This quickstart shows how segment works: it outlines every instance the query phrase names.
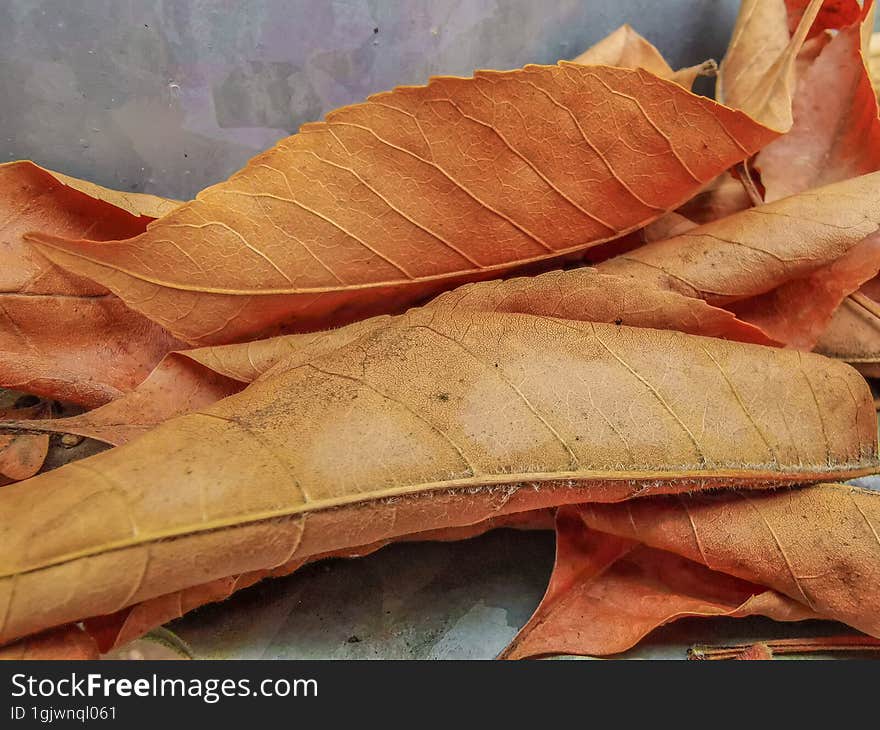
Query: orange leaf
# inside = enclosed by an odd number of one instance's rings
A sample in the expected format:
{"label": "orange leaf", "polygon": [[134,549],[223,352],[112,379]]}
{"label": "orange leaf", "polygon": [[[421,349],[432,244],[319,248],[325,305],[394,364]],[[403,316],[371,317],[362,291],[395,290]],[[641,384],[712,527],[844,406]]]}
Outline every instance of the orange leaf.
{"label": "orange leaf", "polygon": [[23,232],[36,229],[53,235],[78,237],[86,235],[98,241],[140,234],[152,218],[148,214],[159,214],[173,208],[173,202],[147,196],[122,193],[47,171],[27,161],[0,165],[0,279],[0,385],[88,406],[104,403],[135,387],[167,351],[181,344],[144,317],[132,311],[102,287],[55,267],[21,239]]}
{"label": "orange leaf", "polygon": [[380,312],[396,311],[465,280],[493,278],[523,265],[564,256],[636,230],[686,201],[703,185],[777,136],[741,113],[723,107],[645,71],[563,63],[554,67],[531,66],[511,72],[477,72],[473,79],[437,78],[424,87],[407,87],[375,96],[365,103],[340,109],[262,154],[227,181],[207,189],[133,239],[104,244],[40,234],[28,237],[55,263],[103,284],[139,311],[192,344],[214,344],[255,337],[283,327],[300,331],[332,326]]}
{"label": "orange leaf", "polygon": [[99,659],[98,649],[93,639],[79,626],[71,624],[47,631],[0,648],[0,660],[28,661],[45,660],[90,660]]}
{"label": "orange leaf", "polygon": [[[48,453],[49,441],[48,435],[27,433],[0,435],[0,485],[29,478],[37,473],[42,466]],[[51,404],[41,403],[35,406],[0,410],[0,419],[11,420],[38,418],[42,419],[51,418]],[[40,422],[52,423],[49,419]]]}
{"label": "orange leaf", "polygon": [[789,281],[769,292],[731,305],[730,309],[741,319],[754,324],[769,336],[792,347],[807,351],[812,350],[829,326],[842,302],[861,285],[875,276],[880,268],[880,234],[873,234],[848,250],[845,254],[831,263],[816,270],[807,276]]}

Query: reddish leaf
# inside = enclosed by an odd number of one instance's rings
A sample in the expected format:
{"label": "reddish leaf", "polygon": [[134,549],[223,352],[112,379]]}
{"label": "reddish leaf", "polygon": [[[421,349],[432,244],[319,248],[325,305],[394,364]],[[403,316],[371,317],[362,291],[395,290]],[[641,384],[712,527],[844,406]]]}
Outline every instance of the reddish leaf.
{"label": "reddish leaf", "polygon": [[738,617],[760,614],[788,621],[816,617],[814,613],[778,593],[710,569],[694,561],[626,539],[586,529],[576,507],[560,508],[557,519],[557,557],[549,587],[538,609],[500,658],[517,659],[550,654],[608,655],[626,651],[659,626],[687,616],[719,616]]}

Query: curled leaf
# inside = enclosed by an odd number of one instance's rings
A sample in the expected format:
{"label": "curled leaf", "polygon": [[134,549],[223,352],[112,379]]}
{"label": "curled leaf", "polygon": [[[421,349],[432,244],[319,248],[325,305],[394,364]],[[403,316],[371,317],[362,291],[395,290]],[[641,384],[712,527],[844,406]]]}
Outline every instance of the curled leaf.
{"label": "curled leaf", "polygon": [[745,492],[633,501],[626,505],[584,505],[578,509],[587,527],[630,539],[688,558],[722,572],[778,591],[819,615],[843,622],[870,635],[880,636],[880,616],[875,609],[880,588],[880,494],[840,484],[824,484],[811,487],[751,494]]}
{"label": "curled leaf", "polygon": [[98,241],[141,234],[152,216],[172,209],[175,203],[148,196],[117,192],[42,169],[29,161],[0,164],[0,354],[0,386],[90,406],[102,404],[137,386],[166,352],[182,344],[145,318],[130,309],[101,286],[59,269],[22,240],[22,234],[36,229],[57,236],[88,237]]}
{"label": "curled leaf", "polygon": [[810,0],[806,5],[793,33],[789,37],[788,26],[788,15],[784,0],[743,0],[727,53],[721,64],[715,95],[723,103],[742,110],[769,127],[784,133],[790,129],[793,122],[791,106],[796,84],[795,71],[797,57],[824,0]]}
{"label": "curled leaf", "polygon": [[697,562],[623,538],[587,529],[576,507],[564,507],[558,511],[556,561],[548,589],[538,609],[500,657],[514,659],[553,654],[568,654],[601,656],[619,653],[632,647],[658,627],[687,616],[712,617],[741,617],[759,614],[787,621],[817,617],[814,613],[784,596],[749,582],[712,570]]}
{"label": "curled leaf", "polygon": [[871,9],[872,1],[868,0],[862,12],[852,19],[850,12],[855,2],[850,2],[840,15],[828,15],[825,23],[849,21],[849,25],[833,26],[837,32],[824,45],[816,58],[801,72],[793,104],[794,123],[790,131],[764,148],[756,157],[755,166],[760,172],[766,200],[771,201],[811,188],[880,170],[880,122],[876,97],[861,49],[861,35],[864,16]]}
{"label": "curled leaf", "polygon": [[729,306],[739,317],[760,327],[768,337],[792,346],[810,350],[829,323],[841,300],[875,275],[880,262],[880,238],[876,232],[880,218],[875,203],[880,187],[880,173],[874,173],[806,192],[743,211],[690,230],[666,240],[654,242],[597,265],[602,272],[631,277],[648,285],[703,299],[716,306]]}

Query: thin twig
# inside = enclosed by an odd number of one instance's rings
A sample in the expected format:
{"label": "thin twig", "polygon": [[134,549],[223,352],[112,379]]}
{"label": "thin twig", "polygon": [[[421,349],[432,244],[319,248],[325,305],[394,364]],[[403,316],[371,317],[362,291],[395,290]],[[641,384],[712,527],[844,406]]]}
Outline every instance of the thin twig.
{"label": "thin twig", "polygon": [[847,635],[843,636],[823,637],[797,639],[784,639],[762,642],[714,646],[697,645],[688,650],[688,660],[721,660],[736,659],[749,652],[757,646],[768,649],[771,655],[799,654],[840,651],[857,651],[880,652],[880,639],[862,635]]}
{"label": "thin twig", "polygon": [[857,291],[850,294],[849,297],[853,302],[861,307],[875,317],[880,319],[880,304],[860,292]]}
{"label": "thin twig", "polygon": [[753,206],[758,206],[763,205],[764,201],[762,196],[754,180],[748,167],[747,160],[737,164],[736,168],[738,175],[740,181],[748,195]]}

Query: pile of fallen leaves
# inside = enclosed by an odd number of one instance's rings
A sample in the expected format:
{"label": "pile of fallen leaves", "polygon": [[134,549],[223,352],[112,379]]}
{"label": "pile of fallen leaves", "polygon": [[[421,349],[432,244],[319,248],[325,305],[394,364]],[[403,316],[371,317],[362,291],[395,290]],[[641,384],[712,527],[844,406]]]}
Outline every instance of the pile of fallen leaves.
{"label": "pile of fallen leaves", "polygon": [[[649,43],[625,26],[572,62],[441,79],[376,95],[304,127],[189,203],[112,191],[19,161],[0,166],[0,385],[37,396],[1,413],[0,472],[11,484],[0,489],[0,641],[7,656],[95,656],[192,609],[325,556],[362,556],[395,540],[462,539],[499,526],[557,529],[557,563],[546,596],[505,657],[566,653],[605,655],[628,649],[656,627],[683,616],[768,616],[784,622],[824,617],[880,638],[880,495],[838,482],[878,472],[875,405],[864,377],[880,375],[880,119],[867,65],[872,1],[745,0],[717,80],[717,102],[690,93],[695,77],[716,71],[712,62],[674,72]],[[92,437],[117,447],[37,476],[52,432]],[[58,419],[54,401],[80,405],[81,414]],[[872,643],[857,635],[837,641],[848,646]]]}

